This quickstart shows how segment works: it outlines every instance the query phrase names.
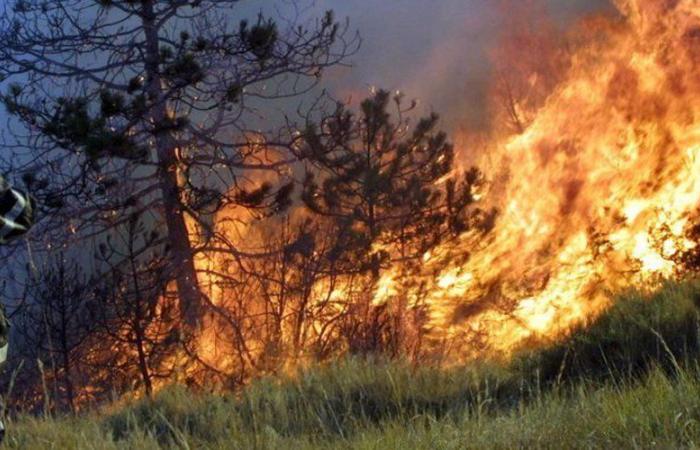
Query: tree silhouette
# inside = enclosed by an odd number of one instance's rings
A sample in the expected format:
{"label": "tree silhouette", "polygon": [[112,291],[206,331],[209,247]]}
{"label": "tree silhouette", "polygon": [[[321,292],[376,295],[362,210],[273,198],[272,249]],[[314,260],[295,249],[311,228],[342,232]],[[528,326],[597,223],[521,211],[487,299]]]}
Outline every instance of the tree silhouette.
{"label": "tree silhouette", "polygon": [[[39,360],[49,369],[50,383],[54,408],[76,411],[83,384],[89,377],[90,367],[85,358],[85,345],[96,328],[97,324],[91,312],[98,300],[92,287],[96,280],[86,275],[79,262],[67,258],[62,252],[50,259],[42,271],[38,272],[38,278],[31,280],[27,287],[27,300],[22,308],[16,311],[15,327],[18,357],[11,362],[13,368],[23,357],[30,361]],[[30,386],[38,389],[40,374],[30,371],[33,378],[24,389],[31,391]]]}
{"label": "tree silhouette", "polygon": [[111,388],[121,392],[142,389],[147,396],[151,396],[156,382],[172,376],[178,361],[175,357],[180,338],[177,325],[180,318],[172,294],[167,292],[168,280],[165,274],[166,259],[160,251],[153,249],[146,254],[139,253],[139,249],[151,247],[150,243],[158,238],[157,234],[147,229],[139,215],[133,214],[124,230],[116,235],[116,240],[112,234],[99,245],[96,260],[108,268],[95,289],[100,301],[94,310],[95,332],[91,337],[92,341],[87,346],[96,372],[93,376],[93,387],[102,387],[107,393]]}
{"label": "tree silhouette", "polygon": [[[251,175],[260,171],[281,174],[291,160],[286,151],[294,137],[261,130],[260,108],[266,101],[289,98],[312,90],[326,68],[339,63],[356,48],[357,40],[329,12],[315,21],[304,22],[285,19],[283,26],[261,14],[256,20],[235,19],[237,0],[17,0],[6,3],[0,19],[0,78],[9,84],[1,101],[25,128],[14,133],[15,145],[26,153],[13,169],[27,171],[26,181],[54,221],[45,220],[44,232],[69,232],[82,240],[127,223],[131,214],[149,212],[152,225],[166,231],[159,245],[168,244],[168,276],[175,280],[184,321],[193,329],[201,318],[202,300],[193,260],[212,236],[207,218],[226,204],[249,208],[279,207],[288,203],[289,184],[275,189],[272,184],[251,182]],[[219,251],[236,252],[231,246],[218,247]]]}
{"label": "tree silhouette", "polygon": [[379,279],[381,270],[397,262],[409,262],[421,257],[426,251],[447,238],[465,231],[475,225],[475,194],[482,180],[480,173],[475,167],[462,176],[454,174],[454,151],[444,132],[436,131],[438,116],[433,114],[421,119],[412,128],[406,113],[416,105],[404,106],[401,96],[381,90],[361,103],[360,113],[356,115],[340,103],[334,114],[318,123],[309,123],[303,135],[302,158],[310,164],[302,196],[307,208],[314,213],[337,222],[341,229],[333,256],[339,260],[348,272],[371,273],[373,280]]}

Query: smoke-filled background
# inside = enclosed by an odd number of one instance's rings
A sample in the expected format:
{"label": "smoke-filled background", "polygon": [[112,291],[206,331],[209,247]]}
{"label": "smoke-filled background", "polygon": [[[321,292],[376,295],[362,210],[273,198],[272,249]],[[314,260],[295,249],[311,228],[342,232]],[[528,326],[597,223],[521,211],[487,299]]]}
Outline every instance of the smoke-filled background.
{"label": "smoke-filled background", "polygon": [[[370,87],[400,90],[413,99],[417,99],[426,107],[440,113],[443,118],[443,127],[450,131],[463,130],[479,130],[486,126],[485,113],[492,76],[490,53],[507,34],[515,20],[537,29],[541,12],[546,14],[548,23],[562,29],[570,26],[583,16],[598,13],[612,13],[616,11],[609,0],[529,0],[525,2],[509,0],[315,0],[290,0],[263,2],[248,0],[234,8],[234,22],[248,16],[252,19],[260,13],[278,18],[283,25],[285,18],[299,18],[302,22],[320,17],[326,10],[333,10],[339,19],[347,19],[351,30],[356,30],[362,39],[362,45],[358,52],[350,61],[351,66],[331,69],[320,86],[326,88],[337,98],[347,101],[357,101],[367,96]],[[523,10],[537,10],[532,14],[521,18]],[[0,114],[0,120],[4,123],[7,119],[4,109]]]}
{"label": "smoke-filled background", "polygon": [[336,71],[325,81],[334,93],[344,99],[351,95],[354,100],[367,94],[368,87],[373,86],[390,89],[399,89],[441,114],[444,120],[443,126],[452,131],[464,128],[475,130],[485,126],[484,119],[489,86],[491,82],[490,52],[508,32],[524,8],[537,10],[535,14],[521,20],[542,19],[536,15],[544,11],[555,28],[566,28],[585,15],[616,12],[609,0],[534,0],[529,2],[493,0],[356,0],[320,0],[312,7],[319,12],[328,9],[334,10],[339,18],[348,16],[351,26],[358,30],[363,40],[362,47],[352,61],[353,67]]}

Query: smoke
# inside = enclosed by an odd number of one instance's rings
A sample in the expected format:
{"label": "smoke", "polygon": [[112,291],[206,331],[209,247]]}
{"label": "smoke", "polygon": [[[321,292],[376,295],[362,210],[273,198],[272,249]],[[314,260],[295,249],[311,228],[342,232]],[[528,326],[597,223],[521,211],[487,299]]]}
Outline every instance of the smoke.
{"label": "smoke", "polygon": [[[350,29],[357,29],[363,41],[361,49],[351,60],[352,67],[337,68],[328,72],[323,85],[339,99],[357,101],[367,96],[370,87],[401,90],[410,97],[421,101],[426,110],[434,110],[442,114],[444,127],[451,131],[463,129],[480,129],[485,123],[489,85],[493,76],[488,52],[498,45],[500,38],[508,31],[509,13],[516,16],[515,7],[521,8],[524,3],[545,11],[558,27],[565,28],[585,15],[597,13],[612,13],[616,10],[611,0],[443,0],[437,1],[415,0],[280,0],[273,2],[251,1],[239,3],[232,11],[232,20],[239,20],[244,17],[253,18],[260,13],[278,17],[284,27],[286,18],[298,17],[302,22],[320,16],[326,10],[333,10],[338,18],[349,18]],[[8,123],[8,118],[4,109],[0,111],[0,123]]]}
{"label": "smoke", "polygon": [[523,3],[548,15],[548,20],[558,28],[565,29],[584,16],[599,13],[610,14],[616,11],[610,0],[531,0],[527,1],[483,0],[443,0],[436,2],[421,0],[367,0],[352,2],[340,0],[327,0],[316,3],[317,9],[333,9],[339,17],[349,17],[352,26],[358,29],[363,40],[362,48],[353,59],[353,67],[333,72],[327,81],[334,93],[342,99],[358,100],[365,97],[370,86],[402,90],[410,97],[420,100],[425,109],[438,111],[443,116],[443,126],[452,131],[484,128],[489,88],[493,76],[489,52],[494,49],[512,24],[513,17],[522,11]]}

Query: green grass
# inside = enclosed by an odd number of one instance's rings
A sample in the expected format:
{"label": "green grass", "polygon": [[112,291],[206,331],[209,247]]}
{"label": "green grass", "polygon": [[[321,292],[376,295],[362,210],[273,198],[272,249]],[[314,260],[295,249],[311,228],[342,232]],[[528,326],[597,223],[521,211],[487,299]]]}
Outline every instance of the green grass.
{"label": "green grass", "polygon": [[700,445],[700,352],[698,342],[699,282],[669,283],[651,296],[631,291],[620,296],[612,309],[589,327],[578,329],[560,343],[519,355],[508,367],[484,366],[443,370],[425,367],[417,369],[405,363],[349,359],[309,370],[292,379],[266,379],[257,381],[240,394],[218,395],[195,394],[174,386],[150,401],[139,401],[102,414],[47,419],[23,417],[10,421],[7,448],[144,449],[176,448],[247,449],[284,449],[339,448],[343,449],[582,448],[690,448]]}
{"label": "green grass", "polygon": [[565,380],[590,379],[607,379],[611,377],[634,377],[646,373],[651,366],[658,366],[672,372],[680,362],[700,359],[699,327],[700,299],[700,281],[694,280],[681,283],[666,283],[662,288],[651,294],[646,294],[640,291],[632,290],[618,296],[610,309],[592,324],[573,330],[567,338],[553,345],[520,355],[513,364],[523,376],[539,374],[543,381],[550,383]]}

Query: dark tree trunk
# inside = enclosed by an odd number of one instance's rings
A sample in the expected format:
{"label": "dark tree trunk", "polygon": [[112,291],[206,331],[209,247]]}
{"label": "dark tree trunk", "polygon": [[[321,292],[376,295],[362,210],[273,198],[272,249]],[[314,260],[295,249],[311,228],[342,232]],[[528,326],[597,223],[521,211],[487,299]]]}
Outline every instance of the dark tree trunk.
{"label": "dark tree trunk", "polygon": [[[163,205],[163,212],[168,235],[171,265],[177,288],[181,314],[188,331],[195,331],[200,319],[202,299],[198,284],[193,258],[193,252],[181,202],[176,141],[170,130],[162,129],[154,134],[159,166],[158,176]],[[153,1],[143,1],[143,24],[146,42],[146,57],[147,93],[152,106],[150,112],[152,127],[162,127],[171,119],[159,66],[160,57],[158,28],[153,18],[155,17]]]}

